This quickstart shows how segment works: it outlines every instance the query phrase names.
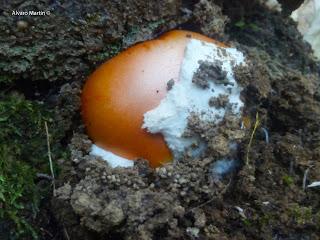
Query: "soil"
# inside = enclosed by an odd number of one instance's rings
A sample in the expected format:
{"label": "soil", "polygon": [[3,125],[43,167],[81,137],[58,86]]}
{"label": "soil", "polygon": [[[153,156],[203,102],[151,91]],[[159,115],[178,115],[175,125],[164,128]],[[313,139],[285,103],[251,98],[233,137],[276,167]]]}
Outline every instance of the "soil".
{"label": "soil", "polygon": [[213,64],[207,61],[200,61],[199,64],[199,68],[193,77],[192,82],[202,88],[208,88],[209,86],[209,81],[213,81],[217,84],[221,84],[228,85],[229,83],[228,79],[226,78],[227,74],[226,72],[222,70],[222,62],[218,61],[217,61]]}
{"label": "soil", "polygon": [[[64,134],[58,139],[70,152],[70,156],[58,160],[61,170],[57,184],[56,194],[42,211],[50,221],[45,227],[49,233],[44,235],[43,239],[238,239],[320,239],[320,219],[319,188],[306,188],[307,184],[320,179],[320,88],[319,63],[315,62],[309,45],[303,41],[294,22],[284,15],[271,11],[254,1],[199,1],[124,1],[108,1],[104,4],[98,0],[85,3],[80,0],[67,2],[59,1],[49,1],[56,15],[45,18],[26,18],[27,24],[16,25],[16,19],[6,14],[0,17],[1,26],[0,65],[1,74],[11,78],[9,86],[17,89],[31,99],[42,99],[44,103],[56,109],[56,121]],[[173,28],[182,28],[200,32],[236,47],[245,53],[248,65],[234,69],[237,81],[243,89],[241,96],[245,104],[242,121],[250,123],[241,128],[241,120],[230,113],[218,124],[200,121],[196,115],[189,119],[189,134],[198,134],[208,147],[206,152],[195,158],[186,152],[183,159],[155,169],[149,168],[147,160],[139,159],[132,168],[111,168],[101,159],[88,154],[92,143],[85,133],[80,114],[80,93],[85,77],[103,60],[112,56],[112,50],[117,45],[119,51],[134,43],[155,37],[161,33]],[[238,161],[234,170],[218,178],[213,171],[214,163],[226,157]],[[7,7],[1,6],[1,12],[8,12],[14,4],[19,5],[20,1],[10,1]],[[27,1],[22,7],[33,5],[40,7],[43,1]],[[222,106],[224,101],[222,96],[218,99],[213,99],[212,104]],[[237,24],[241,19],[246,26]],[[219,72],[216,65],[213,73]],[[35,87],[30,90],[28,84]],[[231,142],[235,147],[229,148]]]}
{"label": "soil", "polygon": [[217,97],[214,97],[210,98],[209,102],[209,106],[214,107],[216,107],[218,109],[223,108],[227,107],[226,106],[229,101],[228,96],[223,94],[221,94]]}

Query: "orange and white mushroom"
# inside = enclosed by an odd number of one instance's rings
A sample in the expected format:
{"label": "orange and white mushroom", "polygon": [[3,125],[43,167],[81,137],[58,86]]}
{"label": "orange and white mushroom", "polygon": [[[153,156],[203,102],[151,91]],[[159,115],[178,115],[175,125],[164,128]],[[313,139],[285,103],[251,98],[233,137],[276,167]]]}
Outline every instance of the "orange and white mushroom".
{"label": "orange and white mushroom", "polygon": [[[190,80],[191,75],[199,66],[198,60],[205,60],[212,61],[216,58],[224,63],[223,68],[232,72],[231,64],[239,64],[244,61],[242,54],[233,48],[228,48],[223,44],[207,37],[193,32],[176,30],[167,33],[156,39],[138,44],[122,52],[99,67],[86,81],[82,94],[82,115],[89,137],[94,141],[93,153],[100,153],[107,154],[105,158],[113,166],[131,166],[136,158],[146,158],[152,167],[156,167],[173,159],[178,154],[175,150],[180,143],[169,142],[171,137],[165,135],[171,132],[174,126],[165,129],[161,126],[161,122],[168,125],[172,119],[166,119],[165,109],[169,107],[171,98],[179,98],[181,94],[180,90],[187,85],[179,84]],[[234,87],[235,91],[233,95],[231,94],[230,101],[239,102],[239,90]],[[204,97],[201,103],[206,101],[212,90],[205,94],[201,93]],[[175,83],[172,89],[168,91],[168,82]],[[185,126],[182,126],[174,140],[179,139],[179,135]],[[192,107],[184,106],[186,112],[190,112]],[[234,81],[232,73],[227,76]],[[190,97],[197,97],[189,91]],[[191,100],[183,103],[189,105]],[[182,99],[176,99],[177,103]],[[196,88],[197,92],[202,90]],[[224,91],[222,88],[218,92]]]}

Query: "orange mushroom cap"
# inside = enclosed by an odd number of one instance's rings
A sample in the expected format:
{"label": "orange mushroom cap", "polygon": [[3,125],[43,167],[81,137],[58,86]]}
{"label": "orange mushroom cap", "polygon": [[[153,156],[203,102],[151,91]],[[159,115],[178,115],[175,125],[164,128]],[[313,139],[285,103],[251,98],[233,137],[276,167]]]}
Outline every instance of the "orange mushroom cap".
{"label": "orange mushroom cap", "polygon": [[158,106],[161,100],[165,97],[167,90],[167,82],[172,79],[178,81],[180,68],[183,58],[185,49],[188,42],[191,38],[213,43],[224,47],[223,44],[200,34],[188,31],[174,30],[163,35],[157,39],[140,43],[122,52],[102,65],[89,77],[84,86],[82,94],[82,116],[89,136],[96,145],[119,156],[132,160],[139,158],[147,159],[152,167],[156,167],[166,162],[171,161],[173,157],[161,134],[152,134],[141,128],[143,121],[143,115],[148,111]]}

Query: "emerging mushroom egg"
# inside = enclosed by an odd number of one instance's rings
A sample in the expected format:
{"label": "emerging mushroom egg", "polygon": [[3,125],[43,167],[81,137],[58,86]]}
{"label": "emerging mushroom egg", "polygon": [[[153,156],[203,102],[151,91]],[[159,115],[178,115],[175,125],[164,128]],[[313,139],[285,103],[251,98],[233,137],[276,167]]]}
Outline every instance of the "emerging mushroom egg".
{"label": "emerging mushroom egg", "polygon": [[[113,166],[131,166],[136,158],[146,158],[152,167],[156,167],[173,159],[174,151],[171,147],[170,140],[165,140],[161,131],[152,131],[152,126],[148,126],[147,112],[155,110],[166,97],[168,92],[173,91],[180,81],[180,74],[187,46],[193,38],[217,46],[223,47],[223,44],[219,43],[214,40],[199,34],[187,31],[176,31],[166,33],[157,39],[138,44],[122,52],[99,67],[86,81],[82,94],[82,116],[89,136],[94,142],[92,153],[100,155],[104,155],[106,160]],[[149,123],[154,122],[154,118]]]}

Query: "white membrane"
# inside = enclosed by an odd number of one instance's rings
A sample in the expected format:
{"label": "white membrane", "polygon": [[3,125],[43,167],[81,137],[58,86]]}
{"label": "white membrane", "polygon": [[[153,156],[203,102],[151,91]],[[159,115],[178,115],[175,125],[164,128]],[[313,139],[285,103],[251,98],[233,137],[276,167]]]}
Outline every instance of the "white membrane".
{"label": "white membrane", "polygon": [[314,182],[307,186],[309,188],[316,187],[320,187],[320,181],[315,181],[317,182]]}
{"label": "white membrane", "polygon": [[212,174],[214,178],[221,179],[223,176],[224,175],[229,173],[233,171],[237,166],[238,162],[235,160],[222,159],[215,162],[214,163],[212,167]]}
{"label": "white membrane", "polygon": [[103,149],[94,144],[93,144],[91,148],[91,150],[90,154],[97,156],[99,156],[105,160],[112,168],[119,167],[131,167],[134,165],[134,161],[124,158]]}
{"label": "white membrane", "polygon": [[[179,158],[184,151],[193,144],[199,144],[197,137],[185,138],[182,136],[186,129],[190,115],[195,114],[199,115],[200,119],[210,121],[219,121],[225,114],[225,109],[221,108],[209,107],[209,99],[212,97],[217,97],[221,94],[228,95],[230,104],[232,105],[232,112],[240,116],[240,110],[244,103],[240,99],[240,94],[241,90],[234,78],[233,67],[237,65],[244,64],[244,57],[242,53],[233,48],[223,48],[213,44],[192,39],[186,47],[185,54],[181,68],[179,80],[172,88],[158,106],[144,114],[144,123],[142,127],[147,129],[151,133],[162,133],[175,158]],[[199,67],[200,60],[215,63],[218,59],[222,64],[222,70],[226,72],[228,81],[234,85],[229,85],[217,84],[213,81],[208,80],[209,88],[202,88],[192,82],[193,76]]]}

